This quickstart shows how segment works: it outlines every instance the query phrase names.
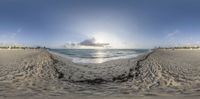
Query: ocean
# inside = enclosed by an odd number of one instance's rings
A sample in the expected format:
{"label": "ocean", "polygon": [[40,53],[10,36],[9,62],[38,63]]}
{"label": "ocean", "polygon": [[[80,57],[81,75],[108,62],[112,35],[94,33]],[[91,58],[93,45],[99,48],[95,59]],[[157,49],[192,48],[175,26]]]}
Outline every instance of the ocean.
{"label": "ocean", "polygon": [[65,57],[70,58],[73,62],[78,63],[102,63],[107,61],[119,59],[132,58],[137,57],[137,56],[145,53],[149,51],[148,49],[49,49],[49,51],[56,53]]}

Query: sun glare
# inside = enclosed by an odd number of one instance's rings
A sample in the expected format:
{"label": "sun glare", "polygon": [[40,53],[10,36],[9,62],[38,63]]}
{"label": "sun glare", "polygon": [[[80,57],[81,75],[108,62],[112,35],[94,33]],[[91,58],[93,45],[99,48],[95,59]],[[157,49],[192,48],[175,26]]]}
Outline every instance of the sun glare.
{"label": "sun glare", "polygon": [[96,34],[94,34],[93,36],[95,39],[97,44],[98,43],[109,43],[107,39],[106,35],[105,35],[98,33]]}
{"label": "sun glare", "polygon": [[112,48],[127,48],[127,45],[125,44],[123,39],[119,37],[117,37],[119,36],[113,33],[99,32],[96,33],[92,34],[88,37],[93,38],[95,38],[95,43],[109,43],[109,46]]}
{"label": "sun glare", "polygon": [[115,36],[117,35],[114,35],[111,33],[97,32],[99,33],[95,33],[91,36],[95,38],[97,44],[98,43],[109,43],[109,44],[112,48],[115,47],[113,48],[117,47],[121,47],[118,45],[120,45],[120,41],[122,41]]}

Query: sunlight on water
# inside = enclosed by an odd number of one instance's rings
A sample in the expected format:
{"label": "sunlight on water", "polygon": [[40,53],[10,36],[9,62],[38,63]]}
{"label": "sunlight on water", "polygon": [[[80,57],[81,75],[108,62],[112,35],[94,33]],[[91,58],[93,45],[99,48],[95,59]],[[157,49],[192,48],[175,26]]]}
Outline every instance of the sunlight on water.
{"label": "sunlight on water", "polygon": [[50,51],[51,51],[64,55],[69,58],[71,58],[73,62],[78,63],[102,63],[107,61],[119,59],[130,58],[137,57],[137,56],[146,52],[148,52],[148,50],[144,49],[50,49]]}
{"label": "sunlight on water", "polygon": [[101,58],[106,56],[105,53],[104,53],[99,50],[98,49],[96,53],[95,53],[97,57],[100,57],[96,59],[95,63],[102,63],[103,62],[103,58]]}

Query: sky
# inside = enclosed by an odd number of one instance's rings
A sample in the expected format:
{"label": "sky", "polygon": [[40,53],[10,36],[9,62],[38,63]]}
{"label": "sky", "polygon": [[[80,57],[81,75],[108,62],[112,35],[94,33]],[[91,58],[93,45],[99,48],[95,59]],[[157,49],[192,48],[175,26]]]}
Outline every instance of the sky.
{"label": "sky", "polygon": [[61,48],[68,43],[78,43],[95,37],[97,43],[109,43],[114,48],[152,48],[156,46],[174,46],[188,44],[200,44],[200,0],[0,0],[0,43],[11,43],[22,44],[28,46],[35,46],[39,45],[54,48]]}

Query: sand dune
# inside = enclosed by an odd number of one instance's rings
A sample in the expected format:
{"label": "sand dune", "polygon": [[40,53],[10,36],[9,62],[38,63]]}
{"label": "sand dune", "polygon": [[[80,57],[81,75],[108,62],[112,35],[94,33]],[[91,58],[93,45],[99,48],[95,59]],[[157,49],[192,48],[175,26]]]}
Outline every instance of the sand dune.
{"label": "sand dune", "polygon": [[150,97],[154,96],[156,98],[163,96],[195,96],[195,97],[199,96],[200,84],[200,50],[158,50],[158,49],[144,55],[140,56],[136,58],[128,59],[114,60],[99,64],[80,64],[74,63],[70,60],[63,57],[52,54],[45,50],[0,50],[0,97],[6,98],[19,97],[27,97],[31,96],[38,97],[55,97],[55,96],[60,98],[64,97],[73,98],[84,98],[81,96],[93,97],[97,98],[104,97],[110,97],[111,99],[117,96],[125,98],[135,97],[136,98],[145,98],[140,96]]}

